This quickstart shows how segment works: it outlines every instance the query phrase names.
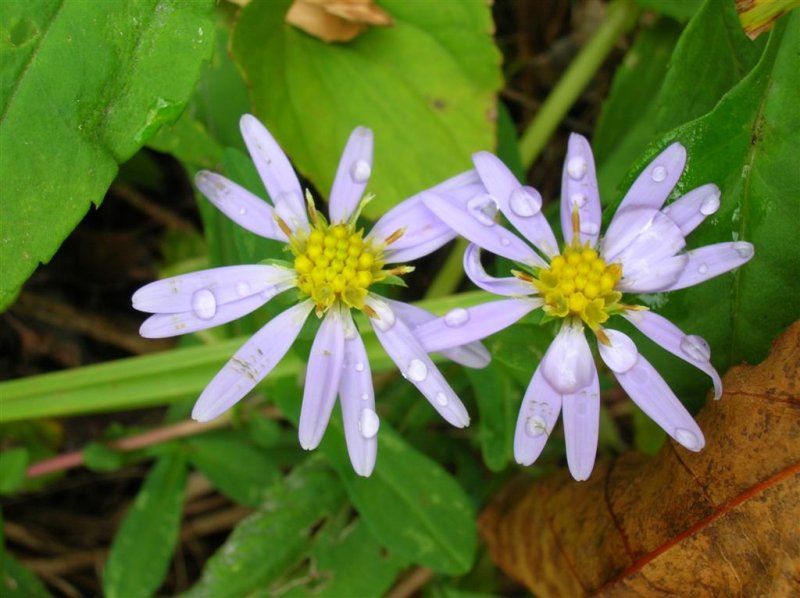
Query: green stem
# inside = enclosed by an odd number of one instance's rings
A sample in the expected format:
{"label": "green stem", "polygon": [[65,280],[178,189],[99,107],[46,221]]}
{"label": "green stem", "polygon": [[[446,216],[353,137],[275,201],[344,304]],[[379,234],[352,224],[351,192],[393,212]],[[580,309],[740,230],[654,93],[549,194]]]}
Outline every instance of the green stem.
{"label": "green stem", "polygon": [[545,101],[520,140],[520,152],[523,165],[527,168],[531,166],[569,110],[605,60],[621,36],[628,32],[635,24],[639,11],[635,0],[615,0],[608,5],[606,18],[589,41],[581,50]]}
{"label": "green stem", "polygon": [[469,243],[466,239],[459,237],[447,257],[445,262],[425,294],[425,299],[432,299],[446,296],[455,292],[464,276],[463,263],[463,255]]}

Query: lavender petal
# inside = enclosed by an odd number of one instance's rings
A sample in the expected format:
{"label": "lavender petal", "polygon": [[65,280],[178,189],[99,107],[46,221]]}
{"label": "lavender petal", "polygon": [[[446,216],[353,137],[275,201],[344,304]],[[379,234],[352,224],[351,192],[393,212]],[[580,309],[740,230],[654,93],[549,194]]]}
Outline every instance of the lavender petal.
{"label": "lavender petal", "polygon": [[750,242],[738,241],[711,245],[692,250],[686,253],[688,260],[678,279],[663,290],[677,290],[693,286],[737,268],[750,260],[754,254],[754,247]]}
{"label": "lavender petal", "polygon": [[271,320],[244,344],[212,380],[202,393],[195,404],[192,413],[192,418],[201,422],[209,421],[230,408],[256,386],[275,366],[286,353],[296,338],[313,306],[312,301],[305,301],[286,310]]}
{"label": "lavender petal", "polygon": [[659,210],[680,178],[686,161],[686,150],[680,143],[676,142],[669,146],[651,161],[629,189],[619,206],[618,210],[627,209],[635,207],[645,207]]}
{"label": "lavender petal", "polygon": [[464,253],[464,269],[466,274],[475,285],[484,290],[497,295],[508,296],[528,296],[537,294],[535,287],[515,277],[496,278],[489,275],[482,266],[480,255],[481,248],[472,242]]}
{"label": "lavender petal", "polygon": [[359,203],[371,173],[373,154],[373,134],[370,128],[362,127],[357,127],[351,134],[341,158],[331,192],[329,204],[329,214],[331,222],[346,222]]}
{"label": "lavender petal", "polygon": [[327,312],[313,342],[308,362],[298,433],[301,447],[308,451],[317,447],[322,439],[333,409],[342,374],[342,365],[344,357],[344,330],[339,309],[333,308]]}
{"label": "lavender petal", "polygon": [[562,408],[568,467],[574,479],[581,481],[587,480],[590,476],[595,462],[599,432],[599,419],[600,399],[599,382],[596,369],[592,362],[591,380],[588,385],[574,393],[562,395]]}
{"label": "lavender petal", "polygon": [[635,276],[628,276],[623,269],[623,277],[617,286],[617,290],[624,292],[639,293],[653,293],[668,290],[680,277],[687,266],[688,258],[686,254],[680,254],[648,265],[646,269],[639,270]]}
{"label": "lavender petal", "polygon": [[596,375],[592,355],[582,325],[568,322],[564,322],[558,334],[548,349],[541,362],[542,373],[550,386],[562,395],[572,394],[590,385],[593,375]]}
{"label": "lavender petal", "polygon": [[577,206],[580,219],[580,240],[582,244],[587,242],[592,246],[596,246],[599,235],[601,222],[601,207],[592,150],[587,139],[580,135],[573,133],[569,138],[567,154],[562,175],[562,191],[560,211],[561,225],[565,243],[569,244],[573,238],[572,217],[573,208]]}
{"label": "lavender petal", "polygon": [[720,190],[716,185],[707,184],[690,191],[669,205],[663,208],[662,212],[670,217],[680,229],[683,235],[687,236],[709,216],[713,214],[718,210],[720,203]]}
{"label": "lavender petal", "polygon": [[647,273],[656,264],[675,255],[685,247],[685,238],[676,224],[667,216],[657,211],[649,226],[642,230],[630,244],[617,255],[614,261],[622,264],[623,276],[627,279],[634,279],[643,273]]}
{"label": "lavender petal", "polygon": [[523,398],[517,421],[514,442],[514,453],[515,459],[519,464],[527,466],[533,464],[541,453],[557,421],[562,405],[562,396],[547,383],[541,372],[541,368],[537,367]]}

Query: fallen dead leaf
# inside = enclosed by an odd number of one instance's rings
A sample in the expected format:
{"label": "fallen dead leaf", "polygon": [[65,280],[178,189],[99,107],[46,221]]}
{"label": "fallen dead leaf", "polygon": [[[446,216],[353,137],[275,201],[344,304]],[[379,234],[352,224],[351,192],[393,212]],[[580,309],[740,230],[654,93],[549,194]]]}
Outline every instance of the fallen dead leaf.
{"label": "fallen dead leaf", "polygon": [[503,490],[480,516],[479,527],[497,564],[538,596],[634,596],[672,594],[683,596],[800,596],[800,358],[800,321],[776,341],[768,358],[758,366],[735,366],[724,378],[725,397],[704,407],[697,419],[706,436],[706,448],[700,453],[690,453],[671,441],[654,458],[630,452],[614,460],[598,463],[588,483],[575,483],[566,471],[535,482],[519,480]]}
{"label": "fallen dead leaf", "polygon": [[736,0],[735,4],[741,24],[745,32],[751,39],[755,39],[763,33],[770,30],[774,22],[783,15],[800,5],[800,0]]}
{"label": "fallen dead leaf", "polygon": [[309,34],[327,42],[346,42],[352,40],[370,25],[379,26],[389,26],[393,24],[391,16],[371,0],[295,0],[286,16],[286,22],[297,27]]}

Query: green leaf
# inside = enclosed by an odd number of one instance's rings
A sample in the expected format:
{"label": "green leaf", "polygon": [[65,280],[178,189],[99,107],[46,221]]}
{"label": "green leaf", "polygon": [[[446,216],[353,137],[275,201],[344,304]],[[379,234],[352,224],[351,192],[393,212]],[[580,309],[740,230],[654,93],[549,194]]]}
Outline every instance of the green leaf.
{"label": "green leaf", "polygon": [[363,478],[353,472],[347,455],[341,424],[330,424],[323,448],[337,469],[354,505],[374,536],[385,546],[412,561],[441,573],[460,574],[470,570],[475,556],[477,537],[474,512],[468,497],[455,479],[440,466],[410,446],[384,422],[380,427],[377,464],[371,478]]}
{"label": "green leaf", "polygon": [[302,555],[308,544],[312,528],[322,519],[344,506],[345,496],[340,484],[333,472],[317,460],[311,459],[271,488],[260,509],[239,523],[226,541],[208,561],[200,581],[186,594],[187,598],[212,597],[239,597],[266,586],[276,579]]}
{"label": "green leaf", "polygon": [[238,432],[229,430],[203,434],[187,441],[190,462],[210,480],[218,490],[238,503],[254,507],[261,503],[265,492],[280,476],[280,472],[276,464],[272,462],[268,454],[251,443]]}
{"label": "green leaf", "polygon": [[4,548],[0,545],[0,593],[5,598],[45,598],[51,596],[41,581],[31,572],[6,552]]}
{"label": "green leaf", "polygon": [[84,463],[86,467],[94,471],[113,471],[119,469],[124,463],[124,456],[119,452],[99,442],[90,442],[83,450]]}
{"label": "green leaf", "polygon": [[[477,434],[486,466],[493,471],[502,471],[513,458],[513,442],[520,396],[509,375],[496,360],[484,369],[468,369],[464,370],[474,390],[479,414],[479,426]],[[532,375],[534,367],[531,363],[530,374]]]}
{"label": "green leaf", "polygon": [[482,0],[443,3],[384,0],[380,5],[395,19],[392,28],[371,28],[348,44],[327,44],[282,22],[290,0],[249,3],[242,11],[233,36],[232,51],[250,86],[254,108],[301,172],[310,178],[324,195],[330,190],[340,155],[351,130],[360,124],[372,128],[375,134],[375,162],[369,188],[378,197],[365,208],[365,215],[375,218],[403,199],[471,167],[468,156],[474,151],[493,148],[495,138],[495,92],[501,87],[500,56],[493,44],[490,6]]}
{"label": "green leaf", "polygon": [[[722,99],[710,114],[676,129],[659,142],[658,148],[678,139],[687,147],[688,165],[678,189],[685,191],[709,182],[717,183],[722,192],[720,210],[703,223],[687,240],[691,247],[742,239],[754,243],[756,257],[736,271],[688,289],[655,297],[659,311],[689,333],[702,335],[711,344],[713,364],[721,371],[742,361],[757,363],[765,357],[771,342],[783,329],[800,316],[800,247],[797,242],[797,224],[800,217],[796,196],[799,185],[797,157],[800,153],[800,112],[796,108],[796,90],[800,88],[800,13],[794,13],[776,23],[763,57],[755,69]],[[686,384],[678,373],[674,373],[674,388],[680,389]]]}
{"label": "green leaf", "polygon": [[673,18],[679,21],[687,21],[695,14],[702,4],[703,0],[638,0],[638,3],[644,8],[651,9]]}
{"label": "green leaf", "polygon": [[208,16],[212,1],[175,2],[163,0],[103,3],[102,9],[95,3],[78,0],[64,0],[59,3],[41,0],[0,2],[0,22],[5,30],[0,37],[0,93],[0,179],[2,186],[0,257],[4,270],[0,288],[0,308],[7,306],[39,262],[47,261],[93,203],[98,206],[118,169],[118,164],[128,159],[166,122],[173,122],[180,114],[198,78],[200,67],[212,50],[213,28]]}
{"label": "green leaf", "polygon": [[30,458],[27,448],[17,447],[4,450],[0,455],[0,493],[5,494],[14,492],[20,488],[24,482],[25,478],[25,474]]}
{"label": "green leaf", "polygon": [[179,531],[186,478],[186,461],[184,455],[172,453],[159,458],[145,480],[131,509],[125,517],[113,541],[103,576],[104,595],[108,597],[132,598],[151,596],[161,585],[168,569]]}

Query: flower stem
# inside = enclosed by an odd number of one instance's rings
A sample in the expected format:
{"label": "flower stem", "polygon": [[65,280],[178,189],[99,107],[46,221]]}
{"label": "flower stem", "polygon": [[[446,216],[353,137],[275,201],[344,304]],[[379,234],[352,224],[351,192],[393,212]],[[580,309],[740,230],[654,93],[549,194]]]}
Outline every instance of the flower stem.
{"label": "flower stem", "polygon": [[606,18],[588,42],[581,50],[545,101],[536,115],[526,129],[520,140],[519,145],[522,162],[525,168],[530,168],[559,124],[610,53],[620,37],[629,31],[635,25],[639,10],[635,0],[614,0],[608,5]]}

